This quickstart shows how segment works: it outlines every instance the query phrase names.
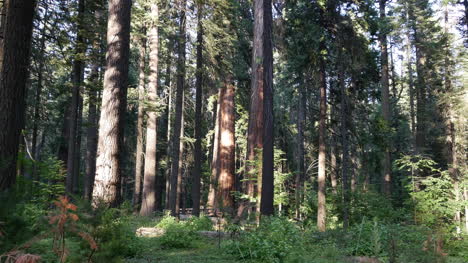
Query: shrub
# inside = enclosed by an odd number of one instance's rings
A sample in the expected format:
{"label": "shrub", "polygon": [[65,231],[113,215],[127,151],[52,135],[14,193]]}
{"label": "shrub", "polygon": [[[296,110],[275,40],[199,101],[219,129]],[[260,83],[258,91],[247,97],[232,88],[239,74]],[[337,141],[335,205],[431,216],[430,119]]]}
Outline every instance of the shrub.
{"label": "shrub", "polygon": [[228,253],[233,254],[242,259],[249,259],[267,262],[282,262],[294,253],[302,249],[301,236],[298,227],[284,218],[278,217],[270,217],[268,218],[264,218],[258,228],[251,232],[245,233],[238,241],[229,241],[225,243],[225,248]]}
{"label": "shrub", "polygon": [[177,221],[176,217],[168,216],[164,216],[161,220],[156,226],[165,230],[165,234],[160,238],[161,245],[164,247],[179,248],[188,248],[194,246],[194,241],[198,240],[199,236],[197,235],[196,231],[207,230],[212,230],[212,224],[210,219],[206,217],[195,217],[191,218],[187,221]]}
{"label": "shrub", "polygon": [[131,257],[137,254],[140,248],[138,239],[135,235],[132,227],[130,223],[130,218],[124,214],[122,214],[120,210],[111,208],[112,209],[107,209],[100,212],[96,216],[97,221],[94,223],[96,224],[92,233],[99,245],[99,249],[93,258],[97,262],[111,262],[112,260],[116,260],[120,258]]}

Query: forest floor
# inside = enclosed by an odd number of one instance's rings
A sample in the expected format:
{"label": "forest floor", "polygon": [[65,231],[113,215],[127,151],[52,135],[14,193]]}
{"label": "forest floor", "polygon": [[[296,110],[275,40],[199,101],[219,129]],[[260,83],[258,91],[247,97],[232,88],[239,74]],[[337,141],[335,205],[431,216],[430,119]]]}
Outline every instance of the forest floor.
{"label": "forest floor", "polygon": [[209,238],[204,238],[196,242],[192,248],[166,248],[162,247],[159,241],[159,238],[140,238],[143,239],[147,239],[142,243],[146,246],[141,250],[145,251],[133,259],[128,259],[124,262],[133,263],[159,262],[164,263],[193,263],[197,262],[216,263],[214,262],[224,263],[239,262],[231,255],[226,254],[220,249],[218,247],[217,241]]}

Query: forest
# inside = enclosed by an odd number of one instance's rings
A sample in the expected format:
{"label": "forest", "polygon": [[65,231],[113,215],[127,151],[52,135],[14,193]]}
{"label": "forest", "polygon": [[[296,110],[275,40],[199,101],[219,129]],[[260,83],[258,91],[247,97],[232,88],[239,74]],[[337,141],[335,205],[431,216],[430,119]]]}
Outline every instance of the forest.
{"label": "forest", "polygon": [[468,0],[0,0],[0,263],[77,262],[227,262],[398,263],[468,263]]}

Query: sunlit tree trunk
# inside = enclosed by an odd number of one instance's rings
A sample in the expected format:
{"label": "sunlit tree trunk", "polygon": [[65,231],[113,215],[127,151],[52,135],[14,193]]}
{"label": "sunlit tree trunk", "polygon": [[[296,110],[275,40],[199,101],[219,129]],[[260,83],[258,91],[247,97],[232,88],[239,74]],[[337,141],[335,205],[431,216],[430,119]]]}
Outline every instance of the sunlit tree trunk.
{"label": "sunlit tree trunk", "polygon": [[172,151],[172,162],[171,177],[170,196],[169,200],[172,216],[178,216],[179,212],[176,208],[179,208],[176,204],[178,179],[180,154],[180,138],[183,110],[183,102],[185,79],[185,59],[186,53],[185,49],[186,45],[186,15],[185,11],[186,5],[186,0],[182,0],[180,8],[179,30],[178,41],[178,48],[177,77],[176,102],[175,109],[175,114]]}
{"label": "sunlit tree trunk", "polygon": [[29,65],[34,12],[36,1],[32,0],[14,0],[8,5],[6,15],[6,21],[4,29],[3,54],[3,64],[0,70],[0,122],[2,126],[0,130],[0,192],[10,188],[14,185],[16,177],[17,157],[21,130],[24,122],[26,85],[29,75],[28,69]]}
{"label": "sunlit tree trunk", "polygon": [[141,211],[140,209],[140,215],[149,216],[156,210],[156,196],[157,164],[157,160],[156,156],[157,152],[157,115],[156,108],[158,101],[158,95],[157,91],[158,85],[158,24],[159,12],[157,4],[155,0],[151,5],[151,25],[149,29],[148,36],[150,53],[149,54],[149,67],[150,69],[148,87],[148,96],[147,96],[149,108],[147,112],[148,117],[147,121],[146,142],[145,162],[144,169],[144,176]]}
{"label": "sunlit tree trunk", "polygon": [[219,137],[220,135],[218,155],[219,168],[218,185],[218,198],[220,202],[219,206],[227,213],[233,215],[234,213],[234,200],[233,193],[235,185],[235,106],[234,102],[235,90],[231,76],[227,76],[224,82],[222,96],[220,102],[220,104]]}
{"label": "sunlit tree trunk", "polygon": [[219,128],[220,124],[221,114],[221,100],[223,96],[224,89],[220,88],[218,91],[218,94],[216,116],[214,131],[213,145],[213,149],[211,167],[211,173],[209,193],[208,197],[207,208],[215,210],[217,207],[216,195],[217,185],[219,174],[219,161],[218,154],[219,150],[220,134]]}
{"label": "sunlit tree trunk", "polygon": [[145,109],[144,105],[145,101],[145,95],[146,75],[145,71],[146,65],[146,30],[144,27],[142,31],[142,36],[140,40],[139,53],[139,73],[138,96],[138,104],[137,127],[137,135],[135,171],[135,184],[133,200],[134,211],[137,212],[140,210],[141,202],[142,188],[144,165],[143,149],[144,147],[144,121]]}
{"label": "sunlit tree trunk", "polygon": [[96,174],[95,182],[93,192],[93,201],[94,205],[102,204],[110,206],[118,206],[120,199],[120,182],[122,165],[120,155],[123,149],[123,130],[124,125],[123,120],[126,107],[126,100],[128,80],[129,53],[130,33],[130,24],[131,0],[109,0],[109,15],[107,31],[107,41],[108,45],[106,59],[106,70],[104,78],[104,89],[102,97],[102,103],[99,127],[98,152]]}
{"label": "sunlit tree trunk", "polygon": [[203,61],[203,36],[202,13],[203,11],[202,4],[198,3],[198,12],[197,16],[198,20],[197,39],[196,85],[195,126],[195,138],[194,161],[194,166],[192,186],[192,191],[193,209],[192,214],[195,216],[199,216],[200,212],[200,197],[201,191],[200,187],[201,183],[201,169],[203,158],[202,154],[203,154],[201,145],[202,137],[202,103]]}
{"label": "sunlit tree trunk", "polygon": [[317,222],[317,226],[319,231],[325,231],[326,227],[326,205],[325,207],[326,199],[326,134],[326,114],[327,110],[326,87],[326,80],[325,63],[323,58],[320,58],[319,72],[320,98],[320,104],[319,127],[319,145],[318,168],[318,201]]}
{"label": "sunlit tree trunk", "polygon": [[262,180],[261,200],[260,206],[262,215],[274,215],[274,149],[274,125],[273,102],[273,57],[272,34],[272,4],[271,0],[263,0],[264,16],[263,49],[264,87],[264,95],[263,116],[264,120],[263,135]]}

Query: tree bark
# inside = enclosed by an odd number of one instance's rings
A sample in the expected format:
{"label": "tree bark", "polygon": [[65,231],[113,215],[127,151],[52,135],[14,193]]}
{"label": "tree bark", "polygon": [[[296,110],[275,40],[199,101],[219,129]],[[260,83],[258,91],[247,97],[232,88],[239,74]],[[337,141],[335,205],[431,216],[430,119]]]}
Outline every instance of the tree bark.
{"label": "tree bark", "polygon": [[[264,86],[263,88],[264,81],[263,77],[264,73],[263,64],[264,55],[263,46],[264,18],[263,20],[264,12],[263,0],[254,0],[254,25],[252,63],[251,96],[249,111],[249,118],[247,140],[246,175],[247,180],[244,189],[247,189],[247,193],[250,198],[254,198],[257,193],[260,198],[260,190],[261,186],[259,182],[262,172],[262,167],[255,167],[256,163],[261,160],[261,156],[258,156],[259,150],[263,150],[263,122]],[[258,187],[256,192],[255,188],[256,183]],[[259,206],[259,199],[257,202],[257,206]]]}
{"label": "tree bark", "polygon": [[[391,125],[390,99],[389,96],[389,73],[388,58],[387,41],[387,37],[386,28],[381,28],[379,36],[381,55],[381,81],[380,79],[382,98],[382,110],[384,121],[389,128]],[[383,171],[383,191],[386,196],[390,198],[391,192],[391,164],[390,155],[389,142],[386,142],[384,148]],[[379,4],[380,18],[384,24],[386,17],[386,0],[379,0]]]}
{"label": "tree bark", "polygon": [[264,87],[264,93],[263,116],[264,120],[263,135],[263,151],[262,180],[261,203],[260,203],[262,215],[274,215],[274,130],[273,96],[273,63],[272,30],[272,4],[271,0],[263,0],[264,16],[263,49]]}
{"label": "tree bark", "polygon": [[7,13],[6,22],[4,30],[3,55],[3,64],[1,69],[0,82],[0,122],[3,128],[0,131],[0,191],[6,190],[12,187],[16,180],[17,155],[18,153],[20,133],[24,122],[26,85],[29,75],[28,68],[29,64],[34,12],[36,0],[16,0],[10,3],[7,8]]}
{"label": "tree bark", "polygon": [[96,175],[93,193],[93,203],[96,207],[99,203],[109,206],[117,206],[120,201],[120,181],[122,168],[120,154],[123,149],[123,130],[124,125],[123,120],[126,108],[126,100],[128,80],[129,51],[130,33],[130,26],[131,0],[109,0],[109,14],[107,36],[108,48],[106,58],[106,70],[104,80],[104,91],[102,97],[102,107],[100,121]]}
{"label": "tree bark", "polygon": [[99,76],[99,65],[95,62],[92,68],[90,78],[91,86],[88,90],[89,106],[88,104],[87,134],[86,157],[86,170],[84,192],[84,196],[86,200],[91,200],[92,195],[92,191],[96,169],[97,140],[97,94],[96,90],[98,86],[99,82],[98,80]]}
{"label": "tree bark", "polygon": [[341,121],[340,119],[341,127],[341,136],[342,150],[341,169],[343,204],[343,227],[346,229],[349,225],[349,215],[350,195],[349,173],[349,155],[348,138],[347,115],[348,110],[346,89],[345,85],[344,78],[343,66],[340,66],[340,70],[338,74],[340,89],[341,100],[340,111]]}
{"label": "tree bark", "polygon": [[83,59],[85,50],[85,42],[83,34],[83,29],[85,6],[84,0],[79,0],[78,5],[77,37],[75,45],[72,79],[73,84],[72,91],[69,125],[68,144],[67,166],[66,187],[66,192],[69,194],[74,192],[77,174],[76,173],[76,149],[78,141],[77,140],[77,127],[79,111],[79,105],[81,97],[80,92],[83,76],[83,72],[84,63]]}
{"label": "tree bark", "polygon": [[219,137],[220,135],[218,155],[219,168],[218,185],[218,192],[217,196],[220,201],[219,205],[223,211],[231,215],[234,215],[234,201],[233,192],[235,189],[235,103],[234,105],[235,88],[232,82],[232,77],[227,75],[224,85],[220,104]]}
{"label": "tree bark", "polygon": [[221,117],[221,100],[224,95],[224,89],[220,88],[218,91],[218,94],[216,116],[214,131],[213,146],[213,150],[211,168],[211,173],[209,193],[208,197],[207,208],[211,209],[216,210],[217,206],[216,193],[219,174],[219,160],[218,156],[220,139],[220,131],[219,129]]}
{"label": "tree bark", "polygon": [[203,158],[202,153],[203,155],[201,143],[202,139],[202,101],[203,67],[203,27],[202,23],[203,11],[203,7],[200,2],[198,5],[198,12],[197,16],[198,20],[197,39],[196,85],[196,94],[195,117],[195,138],[194,161],[194,168],[192,186],[192,191],[193,209],[192,213],[195,217],[200,215],[200,197],[201,191],[200,187],[201,183],[201,169]]}
{"label": "tree bark", "polygon": [[148,103],[150,107],[148,111],[146,140],[146,149],[144,171],[144,177],[142,201],[140,215],[147,216],[151,215],[155,211],[156,203],[157,157],[157,115],[156,108],[158,101],[158,94],[157,92],[158,84],[158,22],[159,12],[157,4],[155,0],[151,5],[151,16],[152,20],[148,35],[150,52],[149,55],[149,66],[150,70],[148,86]]}
{"label": "tree bark", "polygon": [[[100,84],[100,71],[102,68],[101,49],[100,47],[102,34],[96,30],[93,42],[94,57],[90,77],[89,78],[91,85],[88,89],[88,97],[89,101],[88,103],[87,134],[86,157],[86,171],[84,183],[84,197],[87,201],[92,199],[92,195],[96,170],[96,163],[98,136],[98,125],[97,121],[98,117],[98,92]],[[94,14],[96,22],[96,26],[101,24],[103,10],[97,9]]]}
{"label": "tree bark", "polygon": [[172,104],[172,100],[173,90],[171,84],[171,74],[172,58],[173,42],[173,38],[170,38],[168,45],[168,59],[166,69],[166,74],[165,85],[168,91],[167,112],[167,129],[166,140],[167,144],[166,155],[166,171],[165,176],[166,174],[165,197],[165,209],[169,209],[170,184],[171,166],[171,155],[172,151],[171,138],[171,128]]}
{"label": "tree bark", "polygon": [[145,74],[146,62],[146,31],[145,27],[142,31],[142,36],[140,40],[140,44],[139,51],[140,55],[139,62],[139,73],[138,96],[138,106],[137,129],[137,140],[136,151],[135,184],[133,200],[134,212],[139,212],[142,198],[142,186],[144,166],[143,148],[144,146],[144,121],[145,109],[144,105],[145,101],[145,92],[146,78]]}
{"label": "tree bark", "polygon": [[180,138],[183,110],[183,102],[185,79],[185,59],[186,53],[185,49],[186,43],[186,15],[185,11],[186,5],[186,0],[183,0],[180,9],[179,33],[178,40],[178,49],[177,78],[177,83],[175,113],[172,153],[171,185],[170,190],[170,196],[169,200],[172,216],[178,216],[179,212],[176,208],[177,190],[179,169],[180,151]]}
{"label": "tree bark", "polygon": [[48,5],[46,2],[44,9],[43,26],[41,30],[40,46],[38,58],[37,80],[37,84],[34,103],[34,116],[32,136],[31,150],[31,154],[36,162],[33,162],[33,172],[32,176],[33,180],[37,181],[38,179],[37,169],[38,149],[37,144],[39,129],[39,124],[41,120],[40,112],[41,108],[41,98],[43,86],[44,55],[45,51],[45,46],[46,40],[45,36],[47,27],[47,22],[49,18]]}
{"label": "tree bark", "polygon": [[183,199],[182,195],[183,193],[183,163],[184,147],[184,143],[183,139],[184,135],[184,104],[185,98],[183,98],[182,103],[182,113],[181,120],[180,139],[179,150],[178,171],[177,175],[176,196],[176,202],[175,207],[177,218],[179,215],[181,206]]}
{"label": "tree bark", "polygon": [[[326,77],[324,57],[321,57],[319,62],[320,91],[320,104],[319,127],[319,145],[318,168],[318,201],[317,224],[318,230],[323,232],[326,228],[326,205],[325,207],[326,199],[326,134],[326,117],[327,109],[326,86]],[[323,43],[322,48],[323,50]]]}
{"label": "tree bark", "polygon": [[300,206],[303,200],[303,187],[305,175],[305,165],[304,134],[305,116],[306,98],[305,89],[304,84],[305,86],[305,80],[303,85],[299,85],[299,101],[298,105],[297,126],[298,133],[297,136],[298,158],[298,163],[297,161],[298,168],[298,172],[296,175],[295,183],[296,185],[295,193],[296,205],[296,218],[300,218]]}

